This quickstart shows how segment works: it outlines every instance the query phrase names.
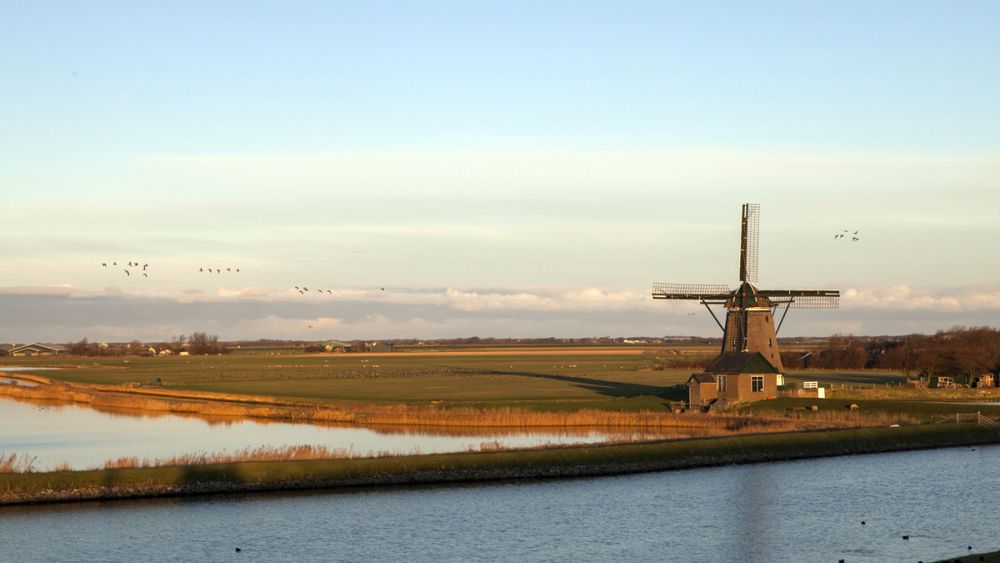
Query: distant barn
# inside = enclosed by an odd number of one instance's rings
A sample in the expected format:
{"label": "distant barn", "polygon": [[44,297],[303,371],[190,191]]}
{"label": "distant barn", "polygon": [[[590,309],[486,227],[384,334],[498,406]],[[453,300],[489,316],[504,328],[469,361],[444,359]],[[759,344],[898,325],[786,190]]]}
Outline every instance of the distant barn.
{"label": "distant barn", "polygon": [[37,343],[33,343],[14,347],[9,351],[10,356],[19,356],[23,357],[38,356],[44,356],[63,355],[67,351],[64,347],[56,345],[49,345]]}
{"label": "distant barn", "polygon": [[353,351],[353,344],[346,342],[331,340],[324,343],[323,347],[326,352],[331,352],[348,353]]}

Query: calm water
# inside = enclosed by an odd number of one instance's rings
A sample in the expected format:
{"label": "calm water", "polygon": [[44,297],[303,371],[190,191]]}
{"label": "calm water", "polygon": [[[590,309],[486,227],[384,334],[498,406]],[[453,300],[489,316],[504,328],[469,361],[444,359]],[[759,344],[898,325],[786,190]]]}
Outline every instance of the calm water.
{"label": "calm water", "polygon": [[0,559],[7,561],[99,560],[104,561],[456,561],[487,560],[544,561],[866,561],[927,561],[965,553],[969,544],[979,552],[1000,548],[998,519],[1000,446],[836,458],[602,478],[475,486],[304,494],[210,497],[180,500],[105,503],[0,509]]}
{"label": "calm water", "polygon": [[34,387],[38,385],[37,383],[30,381],[0,376],[0,384],[13,385],[17,385],[29,387]]}
{"label": "calm water", "polygon": [[[390,452],[398,454],[452,452],[478,448],[481,444],[497,442],[506,447],[527,447],[551,444],[596,443],[624,434],[590,429],[571,431],[544,429],[535,431],[464,428],[362,427],[325,426],[268,421],[263,419],[209,418],[125,410],[96,410],[86,406],[55,402],[23,401],[0,397],[0,453],[12,453],[36,456],[38,470],[50,469],[64,460],[73,468],[88,468],[102,465],[106,460],[126,456],[159,459],[187,453],[235,451],[250,447],[297,445],[320,445],[361,455]],[[659,433],[643,435],[628,433],[624,437],[660,437]]]}

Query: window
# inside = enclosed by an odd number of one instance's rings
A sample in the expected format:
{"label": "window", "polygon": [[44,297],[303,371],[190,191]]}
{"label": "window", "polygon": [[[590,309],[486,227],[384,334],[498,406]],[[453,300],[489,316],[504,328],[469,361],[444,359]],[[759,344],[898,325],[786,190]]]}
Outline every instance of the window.
{"label": "window", "polygon": [[762,392],[764,387],[764,376],[751,376],[751,382],[752,392],[756,393],[757,392]]}
{"label": "window", "polygon": [[724,375],[719,375],[718,377],[717,375],[718,386],[718,390],[721,391],[725,391],[726,389],[726,376]]}

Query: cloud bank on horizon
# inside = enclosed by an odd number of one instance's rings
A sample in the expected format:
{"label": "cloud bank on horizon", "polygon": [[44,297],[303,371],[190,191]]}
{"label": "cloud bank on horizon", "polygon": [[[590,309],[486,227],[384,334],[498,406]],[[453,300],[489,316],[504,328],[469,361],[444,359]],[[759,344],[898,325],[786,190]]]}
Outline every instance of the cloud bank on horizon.
{"label": "cloud bank on horizon", "polygon": [[[209,331],[229,340],[265,338],[328,339],[444,338],[469,336],[522,337],[653,336],[682,335],[715,336],[719,330],[698,303],[652,301],[646,291],[632,290],[609,292],[594,288],[528,291],[389,288],[388,292],[349,288],[323,295],[305,295],[293,290],[267,290],[258,288],[222,289],[212,294],[194,290],[156,294],[127,292],[118,287],[87,291],[70,287],[0,288],[0,306],[8,313],[0,322],[0,341],[73,341],[85,337],[98,341],[161,340],[195,331]],[[782,336],[820,336],[832,334],[901,334],[932,331],[959,325],[992,325],[1000,312],[1000,287],[957,287],[946,293],[900,286],[886,289],[848,288],[843,293],[841,310],[793,310],[783,329]]]}

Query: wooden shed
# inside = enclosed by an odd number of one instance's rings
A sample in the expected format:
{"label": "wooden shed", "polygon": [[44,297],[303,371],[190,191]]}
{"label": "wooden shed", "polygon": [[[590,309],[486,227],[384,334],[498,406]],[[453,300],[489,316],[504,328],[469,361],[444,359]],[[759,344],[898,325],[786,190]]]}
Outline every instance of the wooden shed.
{"label": "wooden shed", "polygon": [[716,379],[713,375],[704,373],[695,373],[688,379],[687,383],[689,394],[689,408],[700,408],[708,405],[718,398],[718,383]]}

